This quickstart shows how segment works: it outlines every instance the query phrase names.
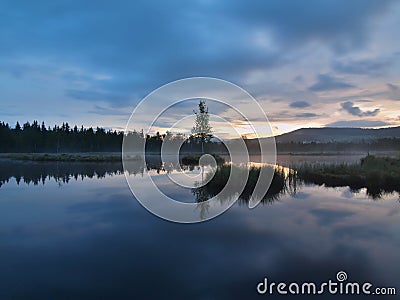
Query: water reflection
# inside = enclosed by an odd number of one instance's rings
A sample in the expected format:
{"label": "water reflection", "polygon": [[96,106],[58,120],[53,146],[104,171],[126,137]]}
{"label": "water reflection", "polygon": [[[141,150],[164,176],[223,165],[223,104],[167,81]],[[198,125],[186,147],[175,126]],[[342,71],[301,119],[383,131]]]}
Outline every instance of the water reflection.
{"label": "water reflection", "polygon": [[30,162],[11,160],[2,160],[0,163],[0,187],[6,183],[8,183],[11,178],[15,178],[16,182],[18,185],[22,182],[29,185],[30,184],[36,185],[45,183],[53,179],[59,183],[68,183],[72,179],[78,180],[79,179],[83,180],[85,178],[103,178],[109,175],[122,174],[122,164],[118,163],[94,163],[46,162]]}
{"label": "water reflection", "polygon": [[[44,185],[47,181],[53,180],[60,184],[66,184],[73,180],[82,180],[86,178],[104,178],[108,176],[120,175],[126,172],[131,176],[143,176],[144,172],[150,172],[151,176],[162,176],[156,180],[163,183],[165,189],[166,184],[171,183],[170,190],[175,188],[175,193],[180,193],[179,186],[172,184],[164,174],[173,174],[177,176],[183,173],[195,175],[207,169],[196,165],[186,165],[173,163],[169,161],[162,161],[158,155],[151,155],[143,159],[136,159],[125,162],[125,170],[120,162],[104,162],[100,163],[84,162],[30,162],[4,159],[0,160],[0,188],[14,177],[18,186],[22,183],[36,185],[40,184]],[[270,204],[286,193],[294,197],[301,197],[301,194],[296,196],[304,185],[314,184],[330,188],[346,186],[347,185],[336,180],[331,183],[322,178],[298,178],[293,170],[287,167],[277,166],[273,181],[266,195],[262,197],[261,203]],[[202,182],[198,182],[199,187],[190,190],[195,202],[202,203],[218,194],[226,183],[229,173],[229,165],[218,166],[217,172],[212,179],[208,178],[209,174],[205,173],[203,182],[209,182],[203,186]],[[372,199],[377,200],[389,195],[396,194],[400,196],[397,182],[395,189],[372,184],[367,186],[353,184],[349,186],[348,193],[353,194],[363,193]],[[241,194],[235,195],[236,191],[232,190],[230,196],[239,196],[239,204],[247,204],[252,193],[256,176],[250,176],[254,177]],[[249,163],[250,174],[260,167],[258,163]],[[185,202],[188,194],[185,194]],[[219,199],[223,201],[227,199]]]}
{"label": "water reflection", "polygon": [[[41,184],[45,184],[47,181],[54,180],[59,183],[69,183],[70,180],[75,180],[87,178],[102,178],[109,176],[123,174],[124,169],[121,162],[103,162],[99,163],[89,162],[31,162],[7,159],[0,159],[0,187],[6,183],[8,183],[11,178],[15,178],[17,184],[23,183],[36,185]],[[156,174],[171,173],[175,171],[192,171],[197,167],[193,165],[179,165],[168,162],[164,162],[156,155],[147,157],[145,162],[143,159],[136,159],[128,162],[125,166],[125,171],[134,176],[143,174],[145,170],[150,171],[154,171]]]}
{"label": "water reflection", "polygon": [[[348,187],[327,188],[311,184],[297,185],[295,193],[285,191],[273,205],[261,205],[251,211],[237,205],[217,218],[201,224],[183,225],[164,221],[150,214],[134,200],[129,191],[120,165],[71,164],[3,162],[0,168],[1,178],[17,176],[31,178],[31,184],[44,173],[46,186],[5,184],[0,189],[0,260],[2,264],[0,271],[0,299],[156,299],[166,295],[172,299],[259,299],[255,287],[266,275],[272,282],[295,282],[314,281],[318,283],[333,279],[339,270],[347,271],[350,281],[371,282],[377,286],[395,287],[400,291],[398,280],[400,273],[398,266],[400,242],[400,206],[395,195],[383,195],[384,201],[372,201],[365,196],[365,188],[354,194]],[[341,299],[342,295],[327,295],[313,297],[292,296],[296,299]],[[47,179],[50,173],[53,179],[70,178],[66,189]],[[366,299],[361,295],[353,295],[347,299]],[[378,299],[395,299],[396,296],[379,296]],[[282,299],[276,295],[268,295],[267,299]],[[141,180],[140,169],[136,176],[137,180]],[[161,168],[159,178],[164,177]]]}
{"label": "water reflection", "polygon": [[[267,204],[273,202],[286,192],[295,193],[296,189],[296,180],[294,180],[293,172],[287,173],[284,168],[280,167],[267,166],[257,167],[252,166],[248,167],[241,167],[225,165],[219,167],[214,174],[206,174],[206,184],[192,190],[198,203],[203,202],[215,196],[220,194],[223,189],[226,185],[228,180],[231,175],[230,168],[236,168],[235,177],[230,179],[233,181],[233,187],[241,185],[234,182],[239,181],[246,177],[246,173],[248,172],[248,180],[243,190],[235,190],[234,188],[226,192],[224,197],[228,198],[237,196],[240,204],[247,204],[251,198],[261,199],[261,203]],[[261,168],[271,169],[267,172],[273,172],[273,178],[268,190],[265,194],[259,195],[254,193],[255,186],[259,176]],[[220,201],[227,200],[222,198]]]}

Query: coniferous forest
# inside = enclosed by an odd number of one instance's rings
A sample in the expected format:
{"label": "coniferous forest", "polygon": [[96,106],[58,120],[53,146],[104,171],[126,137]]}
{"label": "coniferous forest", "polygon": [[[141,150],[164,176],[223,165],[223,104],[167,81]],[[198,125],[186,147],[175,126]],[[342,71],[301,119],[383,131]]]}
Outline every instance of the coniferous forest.
{"label": "coniferous forest", "polygon": [[[27,122],[21,125],[18,121],[14,127],[6,123],[0,121],[0,153],[57,153],[80,152],[121,152],[124,133],[120,131],[108,130],[100,127],[92,128],[76,127],[78,126],[71,127],[66,121],[60,126],[56,125],[52,128],[43,122],[34,121],[31,123]],[[310,143],[292,142],[278,142],[276,145],[277,151],[281,153],[290,152],[325,152],[362,151],[366,152],[371,151],[383,151],[394,150],[398,151],[400,148],[400,139],[395,137],[347,142]],[[181,151],[192,153],[203,153],[201,138],[191,135],[185,135],[180,133],[174,134],[167,132],[164,134],[157,133],[153,135],[144,134],[143,131],[134,131],[130,133],[139,143],[145,141],[146,151],[160,153],[163,142],[167,140],[182,144]],[[226,153],[227,150],[223,144],[219,142],[208,141],[205,145],[206,152],[219,153]],[[259,148],[256,140],[244,140],[250,153],[255,154],[259,153]]]}
{"label": "coniferous forest", "polygon": [[0,152],[20,152],[31,153],[50,152],[54,153],[65,152],[90,152],[113,151],[120,151],[123,137],[123,133],[104,129],[98,127],[95,129],[74,126],[72,129],[68,123],[64,123],[60,126],[57,125],[52,128],[46,126],[43,121],[40,125],[37,120],[31,123],[27,122],[21,126],[19,122],[12,128],[10,125],[0,121]]}
{"label": "coniferous forest", "polygon": [[[32,123],[26,122],[21,126],[19,122],[13,127],[4,122],[0,122],[0,153],[55,153],[78,152],[121,152],[124,133],[120,131],[107,130],[101,127],[93,128],[87,128],[75,126],[71,128],[69,124],[65,122],[61,126],[55,125],[53,128],[46,126],[44,122],[33,121]],[[163,141],[167,140],[179,143],[184,142],[181,149],[187,152],[197,152],[201,151],[201,144],[198,139],[193,135],[188,136],[179,133],[173,134],[169,132],[162,134],[158,132],[154,135],[144,135],[142,131],[134,131],[129,133],[140,142],[145,140],[146,147],[146,151],[153,152],[160,152]],[[210,151],[224,151],[226,148],[219,143],[208,142],[206,149]]]}

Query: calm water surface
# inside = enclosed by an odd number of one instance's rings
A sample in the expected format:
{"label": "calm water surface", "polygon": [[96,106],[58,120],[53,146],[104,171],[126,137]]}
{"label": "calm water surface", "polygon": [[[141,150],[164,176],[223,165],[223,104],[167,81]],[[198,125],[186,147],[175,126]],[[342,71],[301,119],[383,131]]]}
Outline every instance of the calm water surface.
{"label": "calm water surface", "polygon": [[[200,224],[184,225],[161,220],[148,212],[133,198],[119,164],[100,164],[30,163],[2,161],[0,167],[0,299],[146,299],[157,298],[180,299],[246,299],[259,298],[280,299],[280,296],[257,296],[256,285],[266,276],[270,281],[300,282],[309,281],[322,282],[335,278],[338,271],[346,271],[350,280],[360,282],[369,281],[376,286],[395,287],[400,293],[400,206],[398,194],[384,195],[379,201],[368,198],[364,189],[355,193],[346,188],[328,188],[312,185],[298,185],[295,193],[285,193],[276,201],[249,210],[245,205],[237,204],[217,218]],[[165,192],[179,196],[184,201],[195,201],[192,192],[166,185]],[[161,171],[153,176],[162,183],[166,175]],[[344,297],[324,295],[321,299],[340,299]],[[140,170],[131,175],[141,179]],[[290,296],[297,299],[309,299],[302,296]],[[387,296],[387,299],[395,299],[399,296]]]}

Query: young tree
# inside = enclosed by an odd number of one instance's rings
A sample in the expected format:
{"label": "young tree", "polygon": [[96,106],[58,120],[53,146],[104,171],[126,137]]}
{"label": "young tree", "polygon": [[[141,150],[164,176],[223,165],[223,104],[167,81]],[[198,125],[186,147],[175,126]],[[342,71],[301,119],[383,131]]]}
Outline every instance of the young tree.
{"label": "young tree", "polygon": [[203,152],[204,154],[204,143],[209,142],[212,137],[212,128],[209,123],[208,107],[206,105],[205,100],[200,100],[198,107],[199,107],[199,111],[198,112],[194,111],[195,115],[196,113],[196,118],[194,123],[194,127],[192,129],[192,133],[198,141],[199,139],[201,143],[202,154]]}

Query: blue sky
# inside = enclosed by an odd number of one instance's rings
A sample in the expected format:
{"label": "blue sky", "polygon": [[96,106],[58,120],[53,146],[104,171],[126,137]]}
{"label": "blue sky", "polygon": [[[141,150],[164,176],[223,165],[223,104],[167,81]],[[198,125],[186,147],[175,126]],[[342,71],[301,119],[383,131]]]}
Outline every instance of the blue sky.
{"label": "blue sky", "polygon": [[355,126],[372,127],[400,125],[400,40],[397,35],[400,24],[400,2],[387,0],[332,0],[284,1],[280,0],[258,1],[61,1],[2,1],[0,12],[0,119],[13,124],[17,121],[45,120],[50,126],[67,120],[71,124],[123,129],[136,103],[153,90],[171,81],[191,76],[209,76],[228,80],[244,88],[258,100],[270,119],[276,134],[296,128],[315,126]]}

